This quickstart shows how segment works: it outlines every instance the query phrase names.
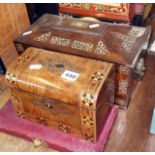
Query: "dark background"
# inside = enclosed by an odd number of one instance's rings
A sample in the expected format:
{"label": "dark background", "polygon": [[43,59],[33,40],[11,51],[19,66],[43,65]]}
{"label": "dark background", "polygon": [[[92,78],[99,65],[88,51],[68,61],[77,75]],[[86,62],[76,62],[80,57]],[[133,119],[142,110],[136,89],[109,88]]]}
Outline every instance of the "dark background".
{"label": "dark background", "polygon": [[44,14],[47,13],[52,14],[59,15],[59,3],[27,3],[26,5],[30,21],[32,23]]}

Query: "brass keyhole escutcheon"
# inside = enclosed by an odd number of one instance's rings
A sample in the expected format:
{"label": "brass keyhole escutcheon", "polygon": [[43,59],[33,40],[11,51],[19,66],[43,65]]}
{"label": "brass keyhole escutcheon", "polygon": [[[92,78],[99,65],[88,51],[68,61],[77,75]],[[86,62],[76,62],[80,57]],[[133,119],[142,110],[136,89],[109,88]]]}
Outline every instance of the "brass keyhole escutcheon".
{"label": "brass keyhole escutcheon", "polygon": [[50,109],[53,109],[53,107],[50,103],[46,103],[45,106],[46,107]]}
{"label": "brass keyhole escutcheon", "polygon": [[64,68],[64,65],[62,64],[56,64],[55,66],[58,68]]}

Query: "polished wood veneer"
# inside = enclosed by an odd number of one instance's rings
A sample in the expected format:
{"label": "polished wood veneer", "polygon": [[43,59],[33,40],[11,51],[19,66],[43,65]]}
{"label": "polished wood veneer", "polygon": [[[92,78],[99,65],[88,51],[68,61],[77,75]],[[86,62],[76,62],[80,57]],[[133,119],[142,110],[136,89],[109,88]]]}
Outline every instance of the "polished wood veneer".
{"label": "polished wood veneer", "polygon": [[74,18],[72,19],[53,15],[45,14],[27,29],[15,40],[15,44],[18,52],[22,53],[27,47],[32,46],[56,51],[57,52],[62,52],[74,55],[78,55],[89,58],[111,62],[116,64],[115,85],[115,104],[118,104],[120,107],[127,108],[131,99],[132,95],[132,90],[134,89],[136,81],[143,78],[145,70],[145,56],[147,55],[147,51],[142,50],[143,45],[148,41],[150,34],[150,28],[148,27],[146,28],[130,26],[122,25],[111,24],[103,22],[98,22],[86,21]]}
{"label": "polished wood veneer", "polygon": [[150,131],[151,122],[154,106],[155,108],[155,68],[155,54],[151,54],[150,56],[149,54],[146,64],[147,70],[144,78],[143,81],[139,82],[133,94],[133,99],[132,97],[130,108],[126,111],[120,110],[117,119],[116,124],[113,129],[111,136],[110,134],[110,139],[107,144],[105,151],[122,151],[120,152],[127,151],[143,151],[154,152],[155,150],[155,135],[151,134]]}
{"label": "polished wood veneer", "polygon": [[[150,128],[153,109],[155,105],[155,95],[154,97],[155,91],[155,76],[154,78],[155,72],[155,55],[149,55],[148,58],[146,65],[147,69],[146,71],[146,75],[143,81],[139,83],[134,92],[134,94],[129,107],[126,111],[120,109],[114,126],[113,128],[107,144],[105,148],[105,151],[118,151],[122,152],[127,151],[132,151],[155,152],[155,136],[149,133]],[[56,151],[48,148],[43,145],[37,148],[34,148],[33,143],[32,143],[20,138],[3,133],[0,133],[0,151],[40,151]],[[0,107],[2,107],[10,97],[10,94],[6,89],[5,93],[1,94],[0,97]]]}
{"label": "polished wood veneer", "polygon": [[113,64],[105,62],[75,56],[66,54],[49,51],[37,48],[33,48],[31,47],[26,50],[19,58],[14,61],[8,69],[6,76],[6,83],[11,91],[13,104],[16,110],[17,115],[25,119],[28,119],[41,124],[67,133],[73,135],[89,140],[96,142],[101,132],[101,128],[105,122],[111,109],[114,102],[114,71]]}
{"label": "polished wood veneer", "polygon": [[98,140],[95,144],[89,141],[74,137],[68,134],[49,128],[40,125],[26,120],[20,119],[22,118],[17,117],[12,105],[9,101],[1,110],[0,108],[0,121],[1,119],[0,126],[0,131],[20,137],[30,141],[34,141],[35,147],[38,147],[39,144],[43,146],[46,146],[55,149],[59,151],[80,152],[99,152],[103,151],[107,141],[113,125],[118,112],[119,107],[115,105],[116,106],[113,106],[102,129],[102,131]]}

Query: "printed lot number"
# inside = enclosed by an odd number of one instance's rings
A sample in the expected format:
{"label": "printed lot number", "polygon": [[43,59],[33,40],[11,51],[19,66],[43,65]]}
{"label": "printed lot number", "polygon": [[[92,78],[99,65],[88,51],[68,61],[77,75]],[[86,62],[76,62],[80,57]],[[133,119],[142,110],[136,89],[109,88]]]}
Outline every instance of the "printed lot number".
{"label": "printed lot number", "polygon": [[61,78],[66,79],[72,81],[76,81],[77,77],[78,79],[79,73],[74,72],[67,70],[65,70],[61,76]]}

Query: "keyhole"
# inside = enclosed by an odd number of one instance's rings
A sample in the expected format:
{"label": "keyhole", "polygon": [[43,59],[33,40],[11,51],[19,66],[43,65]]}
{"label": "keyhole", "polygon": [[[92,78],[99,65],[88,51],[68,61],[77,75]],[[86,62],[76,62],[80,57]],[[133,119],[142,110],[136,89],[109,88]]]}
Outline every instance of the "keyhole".
{"label": "keyhole", "polygon": [[52,109],[53,108],[51,104],[50,103],[46,103],[45,106],[48,108]]}
{"label": "keyhole", "polygon": [[58,68],[64,68],[64,65],[62,64],[56,64],[55,66]]}

